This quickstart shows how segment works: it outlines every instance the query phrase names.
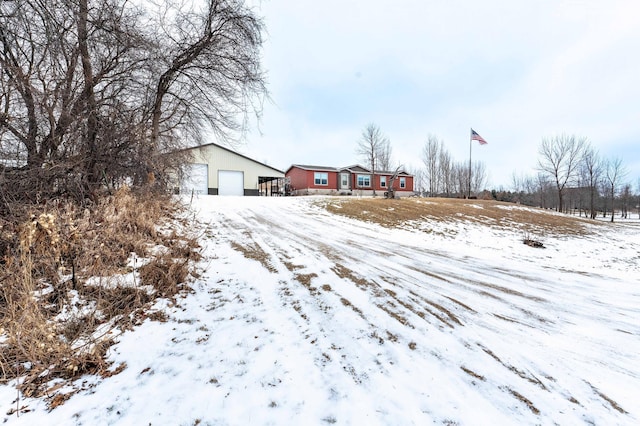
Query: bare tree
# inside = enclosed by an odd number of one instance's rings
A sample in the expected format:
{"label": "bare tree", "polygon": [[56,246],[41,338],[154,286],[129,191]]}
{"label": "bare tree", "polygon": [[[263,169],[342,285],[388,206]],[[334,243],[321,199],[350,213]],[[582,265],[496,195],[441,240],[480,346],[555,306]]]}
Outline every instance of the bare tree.
{"label": "bare tree", "polygon": [[376,169],[379,163],[378,155],[384,145],[388,143],[388,139],[377,125],[370,123],[363,131],[360,139],[358,143],[356,152],[362,156],[370,168],[371,172],[371,183],[374,197],[376,195],[375,188],[375,175]]}
{"label": "bare tree", "polygon": [[385,171],[392,171],[393,167],[392,162],[392,149],[391,144],[389,139],[385,139],[382,143],[377,154],[378,162],[378,169]]}
{"label": "bare tree", "polygon": [[549,139],[543,138],[539,151],[540,159],[539,157],[538,166],[541,171],[551,176],[555,184],[558,197],[558,202],[557,211],[563,211],[563,199],[565,188],[576,176],[583,150],[583,147],[586,142],[586,138],[578,138],[575,136],[561,135]]}
{"label": "bare tree", "polygon": [[452,189],[452,159],[451,155],[441,142],[438,163],[438,180],[439,186],[438,191],[445,194],[447,197],[451,195]]}
{"label": "bare tree", "polygon": [[434,135],[430,134],[427,139],[423,147],[422,156],[422,160],[425,166],[426,171],[427,189],[428,187],[429,196],[434,196],[437,194],[439,187],[439,164],[440,154],[442,147],[442,142]]}
{"label": "bare tree", "polygon": [[414,176],[414,189],[420,196],[424,196],[426,190],[425,181],[425,170],[419,167],[409,169],[409,173]]}
{"label": "bare tree", "polygon": [[157,25],[166,36],[155,45],[155,51],[163,60],[152,70],[156,79],[151,112],[151,143],[157,145],[164,122],[166,131],[168,123],[180,123],[198,127],[206,123],[214,132],[226,139],[232,135],[228,131],[238,130],[241,124],[237,120],[237,116],[251,110],[257,111],[254,95],[265,93],[265,82],[259,59],[262,38],[263,24],[245,4],[245,0],[207,0],[202,8],[191,2],[178,3],[174,2],[165,3],[167,10],[161,10],[152,23]]}
{"label": "bare tree", "polygon": [[[86,61],[83,73],[80,56],[81,48],[86,55],[88,50],[86,22],[86,1],[73,5],[50,1],[33,2],[16,0],[14,9],[9,12],[4,8],[7,2],[2,2],[3,12],[0,22],[0,67],[3,71],[0,75],[2,93],[0,97],[4,102],[0,125],[3,146],[16,153],[17,163],[7,171],[5,184],[0,190],[17,198],[32,200],[39,194],[50,192],[52,187],[63,188],[67,186],[64,181],[80,174],[86,177],[87,159],[96,154],[95,146],[82,146],[94,138],[97,127],[96,98],[94,88],[100,74],[87,67],[90,63]],[[96,60],[95,65],[100,72],[104,62]],[[96,28],[92,33],[100,33]]]}
{"label": "bare tree", "polygon": [[486,165],[482,162],[473,162],[472,167],[471,187],[471,191],[476,194],[483,190],[486,184],[487,178]]}
{"label": "bare tree", "polygon": [[0,155],[16,159],[5,170],[5,178],[0,184],[2,199],[12,195],[30,200],[47,193],[77,191],[82,196],[119,179],[130,178],[142,183],[151,174],[160,175],[176,156],[162,155],[180,145],[179,140],[190,134],[196,136],[206,127],[227,140],[243,129],[249,111],[259,113],[266,90],[260,65],[263,25],[243,0],[167,1],[160,7],[117,0],[79,0],[75,2],[49,0],[0,2]]}
{"label": "bare tree", "polygon": [[514,171],[511,176],[511,180],[512,182],[511,186],[514,192],[518,193],[522,191],[525,185],[525,182],[527,178],[523,175],[519,175]]}
{"label": "bare tree", "polygon": [[626,173],[626,171],[623,166],[621,158],[614,158],[606,161],[604,176],[604,183],[611,201],[611,222],[614,222],[615,210],[614,205],[615,197],[620,181]]}
{"label": "bare tree", "polygon": [[630,209],[630,205],[632,202],[632,188],[630,183],[626,183],[622,188],[620,195],[621,207],[621,217],[627,219],[630,215],[629,211]]}
{"label": "bare tree", "polygon": [[582,181],[587,185],[589,193],[589,206],[591,219],[596,219],[597,213],[595,203],[598,193],[598,183],[601,179],[602,173],[602,161],[598,153],[592,146],[586,145],[584,149],[581,165],[581,171]]}
{"label": "bare tree", "polygon": [[469,168],[467,162],[455,162],[452,167],[453,187],[454,191],[458,197],[464,197],[468,190],[469,186]]}
{"label": "bare tree", "polygon": [[537,173],[535,179],[535,183],[536,189],[539,195],[539,206],[542,208],[548,208],[547,199],[547,195],[551,190],[551,183],[548,178],[544,173]]}

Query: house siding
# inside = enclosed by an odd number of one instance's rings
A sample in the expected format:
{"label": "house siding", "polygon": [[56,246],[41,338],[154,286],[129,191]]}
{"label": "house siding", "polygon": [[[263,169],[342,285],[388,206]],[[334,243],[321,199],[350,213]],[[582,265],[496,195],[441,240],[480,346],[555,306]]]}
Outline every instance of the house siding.
{"label": "house siding", "polygon": [[[317,194],[351,194],[354,190],[364,194],[372,194],[374,189],[379,196],[389,190],[389,184],[392,173],[376,173],[372,181],[372,185],[368,187],[358,187],[357,180],[357,175],[365,175],[372,176],[369,171],[359,166],[355,166],[334,170],[330,170],[312,166],[299,166],[293,165],[287,170],[286,175],[289,180],[294,195]],[[405,196],[413,194],[413,176],[405,175],[400,175],[394,182],[395,191],[398,196]],[[328,185],[316,185],[314,177],[316,172],[327,173]],[[350,189],[340,187],[340,175],[343,173],[350,173]],[[383,187],[380,184],[380,176],[386,176],[387,186]],[[400,177],[406,178],[406,188],[400,188]]]}
{"label": "house siding", "polygon": [[[333,170],[321,169],[320,168],[312,170],[301,168],[293,165],[286,173],[286,176],[289,180],[294,195],[302,195],[312,193],[325,194],[336,193],[338,186],[338,172]],[[327,173],[327,185],[315,185],[315,173]]]}
{"label": "house siding", "polygon": [[286,176],[289,178],[291,187],[294,190],[303,189],[308,187],[308,183],[307,179],[308,179],[307,171],[295,167],[286,172]]}
{"label": "house siding", "polygon": [[205,163],[209,165],[208,184],[208,194],[217,196],[219,187],[218,178],[218,170],[243,171],[243,186],[245,195],[259,195],[258,178],[261,176],[284,177],[284,173],[268,166],[234,152],[213,144],[209,144],[189,149],[192,162],[197,163]]}
{"label": "house siding", "polygon": [[[311,171],[308,175],[309,179],[309,183],[308,188],[324,190],[325,189],[333,190],[337,190],[338,184],[337,172],[331,171]],[[323,173],[327,173],[328,181],[328,185],[315,185],[315,172]]]}
{"label": "house siding", "polygon": [[[388,191],[392,175],[393,174],[381,173],[376,173],[373,179],[373,185],[369,187],[363,187],[361,188],[357,186],[357,175],[372,175],[369,173],[354,173],[352,176],[352,184],[354,189],[370,190],[374,190],[374,188],[376,192],[384,191]],[[395,179],[393,184],[396,192],[407,192],[405,191],[413,192],[413,176],[404,175],[400,175]],[[405,178],[406,183],[405,188],[400,188],[400,178]],[[381,176],[386,176],[386,186],[381,186]]]}

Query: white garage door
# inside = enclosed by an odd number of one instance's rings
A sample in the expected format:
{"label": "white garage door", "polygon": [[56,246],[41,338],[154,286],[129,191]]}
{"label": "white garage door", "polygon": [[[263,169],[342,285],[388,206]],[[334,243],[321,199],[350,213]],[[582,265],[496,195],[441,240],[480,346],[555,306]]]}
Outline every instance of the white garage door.
{"label": "white garage door", "polygon": [[227,195],[244,196],[244,177],[242,171],[238,171],[218,170],[218,195],[224,196]]}
{"label": "white garage door", "polygon": [[208,194],[208,164],[190,164],[185,169],[185,174],[180,191],[185,194],[189,194],[193,193],[200,194]]}

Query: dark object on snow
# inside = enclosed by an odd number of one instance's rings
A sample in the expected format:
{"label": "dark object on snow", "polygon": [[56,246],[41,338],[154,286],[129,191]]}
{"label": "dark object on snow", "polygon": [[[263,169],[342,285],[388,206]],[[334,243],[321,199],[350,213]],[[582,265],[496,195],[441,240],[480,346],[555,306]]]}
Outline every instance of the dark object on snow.
{"label": "dark object on snow", "polygon": [[545,248],[543,244],[541,242],[527,238],[526,237],[523,241],[523,243],[529,246],[537,248]]}

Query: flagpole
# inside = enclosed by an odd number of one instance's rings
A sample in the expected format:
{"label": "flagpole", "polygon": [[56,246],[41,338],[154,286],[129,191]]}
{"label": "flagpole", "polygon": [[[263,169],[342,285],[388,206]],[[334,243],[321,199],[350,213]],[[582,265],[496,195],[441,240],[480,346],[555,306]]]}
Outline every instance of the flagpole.
{"label": "flagpole", "polygon": [[482,145],[487,144],[487,141],[471,128],[470,129],[470,143],[469,166],[469,172],[468,179],[469,177],[468,186],[468,197],[470,198],[471,194],[472,172],[472,140],[476,140]]}
{"label": "flagpole", "polygon": [[472,131],[470,128],[470,150],[469,161],[468,188],[468,199],[470,198],[471,190],[471,173],[472,167],[471,169],[472,161],[471,163],[472,145]]}

